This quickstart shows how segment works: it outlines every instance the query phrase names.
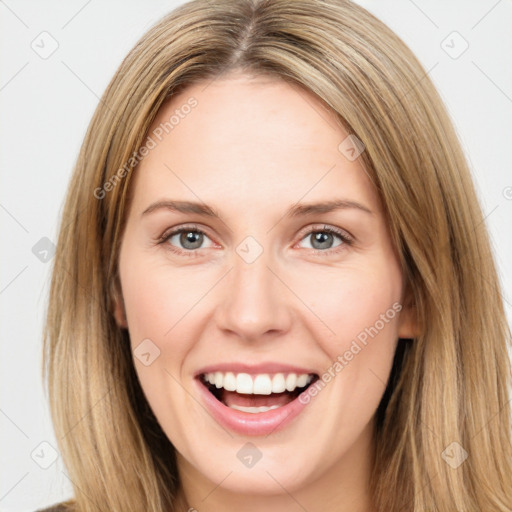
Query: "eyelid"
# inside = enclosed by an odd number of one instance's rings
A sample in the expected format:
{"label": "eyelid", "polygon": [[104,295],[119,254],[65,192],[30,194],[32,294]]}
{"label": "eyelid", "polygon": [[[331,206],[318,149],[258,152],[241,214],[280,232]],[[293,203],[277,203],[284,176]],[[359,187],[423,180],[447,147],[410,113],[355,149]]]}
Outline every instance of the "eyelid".
{"label": "eyelid", "polygon": [[[219,245],[212,236],[209,235],[208,229],[196,224],[184,224],[186,225],[181,225],[171,228],[166,229],[162,235],[155,240],[157,244],[167,242],[171,237],[184,231],[191,231],[200,233],[208,237],[214,244]],[[193,251],[187,251],[188,253],[201,251],[203,249],[197,249]]]}
{"label": "eyelid", "polygon": [[343,239],[346,239],[351,242],[355,242],[355,238],[347,231],[344,229],[323,223],[319,223],[310,225],[299,232],[298,236],[299,236],[301,241],[305,236],[315,232],[329,232],[335,234]]}

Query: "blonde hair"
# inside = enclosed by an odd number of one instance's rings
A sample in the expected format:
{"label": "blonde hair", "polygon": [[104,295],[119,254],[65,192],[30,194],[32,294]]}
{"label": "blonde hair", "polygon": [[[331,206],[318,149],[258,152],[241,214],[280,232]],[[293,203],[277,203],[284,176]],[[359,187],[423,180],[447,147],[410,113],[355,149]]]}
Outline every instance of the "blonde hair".
{"label": "blonde hair", "polygon": [[[490,243],[465,156],[438,93],[421,64],[396,34],[365,9],[347,0],[194,0],[175,9],[145,34],[121,64],[100,101],[83,142],[67,195],[54,264],[45,336],[43,378],[47,378],[52,416],[59,445],[75,494],[68,507],[79,512],[142,510],[149,512],[180,509],[176,499],[179,483],[174,449],[157,422],[143,394],[134,369],[127,330],[118,328],[112,311],[118,288],[117,263],[138,149],[144,144],[150,126],[163,102],[195,82],[211,80],[235,70],[282,79],[312,91],[339,116],[340,126],[363,141],[366,149],[360,157],[383,202],[411,302],[416,311],[421,333],[413,340],[400,340],[388,386],[376,414],[375,462],[371,485],[377,511],[413,510],[418,511],[490,510],[505,511],[512,509],[512,467],[510,402],[511,372],[507,346],[511,343]],[[469,457],[456,468],[444,461],[454,448],[458,442]]]}

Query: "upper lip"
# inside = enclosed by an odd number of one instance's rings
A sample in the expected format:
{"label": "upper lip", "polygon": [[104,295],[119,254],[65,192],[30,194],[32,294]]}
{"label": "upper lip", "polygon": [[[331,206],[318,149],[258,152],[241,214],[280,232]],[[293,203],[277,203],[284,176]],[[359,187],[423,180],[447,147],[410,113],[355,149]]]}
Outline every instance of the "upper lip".
{"label": "upper lip", "polygon": [[204,374],[218,372],[246,373],[251,375],[264,374],[290,373],[301,374],[318,374],[310,368],[303,367],[275,362],[265,362],[257,364],[248,364],[240,362],[222,362],[224,363],[212,364],[204,367],[197,371],[195,376],[198,377]]}

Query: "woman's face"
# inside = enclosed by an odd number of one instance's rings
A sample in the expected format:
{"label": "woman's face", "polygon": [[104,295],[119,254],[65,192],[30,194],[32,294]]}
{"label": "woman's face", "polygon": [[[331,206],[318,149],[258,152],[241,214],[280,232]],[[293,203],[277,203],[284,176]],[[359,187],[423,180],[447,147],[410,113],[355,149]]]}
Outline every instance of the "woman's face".
{"label": "woman's face", "polygon": [[[379,200],[351,142],[336,122],[335,117],[311,94],[287,83],[233,75],[189,87],[162,107],[149,133],[148,153],[134,172],[133,195],[120,252],[120,273],[123,301],[117,306],[116,321],[129,329],[136,370],[147,399],[161,426],[177,450],[181,478],[205,482],[206,488],[227,491],[262,494],[298,492],[331,478],[352,487],[366,475],[370,466],[372,418],[384,392],[398,337],[413,336],[408,310],[402,308],[403,278]],[[341,208],[324,207],[340,202]]]}

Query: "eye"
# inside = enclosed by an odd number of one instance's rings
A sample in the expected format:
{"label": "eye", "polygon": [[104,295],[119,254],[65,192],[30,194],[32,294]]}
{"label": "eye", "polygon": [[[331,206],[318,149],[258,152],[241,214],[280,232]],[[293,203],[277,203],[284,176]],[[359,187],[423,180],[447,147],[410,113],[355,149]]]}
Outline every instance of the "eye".
{"label": "eye", "polygon": [[[213,247],[214,244],[204,231],[196,226],[184,226],[166,233],[160,238],[158,243],[164,244],[167,249],[180,255],[191,256],[201,256],[200,250]],[[309,249],[316,254],[323,254],[327,255],[344,249],[344,246],[349,246],[353,244],[353,240],[346,232],[326,225],[311,228],[302,236],[301,241],[309,238],[311,242]],[[207,245],[203,246],[204,241],[210,241]]]}
{"label": "eye", "polygon": [[[342,231],[328,226],[321,227],[317,227],[309,230],[301,240],[311,239],[310,248],[317,253],[325,253],[338,252],[332,250],[335,248],[343,245],[350,245],[354,242],[349,235]],[[335,244],[336,237],[339,241],[339,243]]]}
{"label": "eye", "polygon": [[[165,233],[159,243],[166,243],[171,251],[190,256],[197,255],[197,250],[214,246],[213,244],[205,232],[196,227],[193,226],[189,227],[181,227],[169,233]],[[210,240],[210,244],[205,247],[201,247],[206,240]]]}

